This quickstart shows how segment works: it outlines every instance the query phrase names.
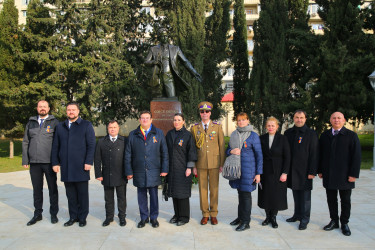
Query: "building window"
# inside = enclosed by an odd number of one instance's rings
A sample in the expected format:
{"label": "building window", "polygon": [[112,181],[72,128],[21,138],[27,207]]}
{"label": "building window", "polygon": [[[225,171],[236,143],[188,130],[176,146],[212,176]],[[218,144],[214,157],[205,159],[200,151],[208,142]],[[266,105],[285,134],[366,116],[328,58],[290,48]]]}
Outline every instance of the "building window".
{"label": "building window", "polygon": [[227,71],[227,72],[226,76],[231,77],[232,77],[234,73],[234,69],[233,68],[229,68]]}
{"label": "building window", "polygon": [[27,16],[27,12],[28,11],[24,10],[22,12],[23,17],[26,17]]}
{"label": "building window", "polygon": [[252,32],[253,30],[253,26],[252,25],[248,25],[247,27],[248,31]]}
{"label": "building window", "polygon": [[254,47],[254,43],[253,40],[247,40],[247,46],[249,51],[253,51]]}
{"label": "building window", "polygon": [[30,0],[22,0],[22,5],[28,5],[28,4]]}
{"label": "building window", "polygon": [[253,60],[253,56],[251,54],[248,58],[248,61],[252,62]]}
{"label": "building window", "polygon": [[246,9],[245,11],[246,15],[254,14],[254,10],[252,9]]}
{"label": "building window", "polygon": [[233,82],[228,83],[226,84],[226,88],[227,92],[232,92],[233,88]]}
{"label": "building window", "polygon": [[232,8],[230,11],[229,9],[229,13],[230,15],[234,15],[234,10]]}
{"label": "building window", "polygon": [[151,8],[149,7],[143,7],[142,9],[141,7],[141,12],[144,12],[146,14],[150,14]]}

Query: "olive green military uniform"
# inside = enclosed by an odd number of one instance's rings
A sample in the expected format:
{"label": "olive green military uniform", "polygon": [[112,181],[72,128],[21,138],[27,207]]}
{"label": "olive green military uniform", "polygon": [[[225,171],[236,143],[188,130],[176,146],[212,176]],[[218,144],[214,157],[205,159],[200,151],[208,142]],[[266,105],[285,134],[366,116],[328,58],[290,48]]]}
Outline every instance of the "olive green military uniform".
{"label": "olive green military uniform", "polygon": [[[198,161],[196,163],[199,181],[200,205],[203,217],[216,217],[218,212],[218,196],[219,174],[219,168],[223,166],[225,159],[225,144],[222,126],[216,122],[210,121],[206,133],[201,122],[195,124],[191,129],[197,148]],[[208,187],[210,192],[210,205],[208,202]]]}

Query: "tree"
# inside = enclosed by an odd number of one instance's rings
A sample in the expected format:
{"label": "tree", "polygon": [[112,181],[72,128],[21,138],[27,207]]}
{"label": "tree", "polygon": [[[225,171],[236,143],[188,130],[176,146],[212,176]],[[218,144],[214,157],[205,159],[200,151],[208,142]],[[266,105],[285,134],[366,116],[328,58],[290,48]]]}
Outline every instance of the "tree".
{"label": "tree", "polygon": [[254,62],[253,70],[250,77],[250,84],[247,91],[249,97],[247,102],[251,101],[248,111],[250,115],[250,120],[262,134],[267,117],[273,116],[279,119],[282,124],[285,119],[285,115],[287,111],[287,106],[289,94],[288,77],[290,72],[287,57],[287,45],[286,40],[289,22],[288,21],[287,2],[284,0],[261,0],[261,10],[259,20],[254,23],[254,54],[253,58]]}
{"label": "tree", "polygon": [[368,81],[367,76],[372,72],[375,61],[374,53],[375,49],[373,40],[363,32],[363,21],[360,17],[361,10],[357,7],[363,2],[359,0],[340,0],[334,1],[320,0],[315,1],[322,7],[319,13],[325,24],[323,40],[320,46],[320,53],[319,57],[320,73],[317,77],[316,85],[313,86],[314,102],[316,110],[316,118],[318,122],[317,130],[322,131],[329,120],[330,114],[336,111],[341,111],[347,119],[356,120],[363,122],[368,122],[373,110],[368,108],[372,106],[372,90]]}
{"label": "tree", "polygon": [[21,49],[19,38],[18,15],[18,11],[14,4],[14,0],[5,0],[0,15],[0,90],[0,109],[0,134],[4,135],[10,138],[10,158],[13,158],[14,147],[13,146],[13,138],[19,134],[22,129],[17,121],[8,116],[15,112],[7,108],[12,105],[12,100],[7,99],[5,95],[20,84],[22,80],[20,76],[23,66],[18,57]]}
{"label": "tree", "polygon": [[233,79],[233,92],[234,96],[233,105],[234,113],[237,114],[248,109],[250,100],[246,93],[246,88],[249,84],[249,75],[250,71],[248,58],[247,39],[247,29],[245,13],[243,0],[234,0],[234,11],[233,24],[234,28],[233,39],[231,48],[232,52],[231,61],[233,65],[234,70]]}
{"label": "tree", "polygon": [[212,111],[211,119],[219,119],[223,111],[221,107],[221,100],[224,94],[224,90],[222,87],[222,80],[223,76],[222,72],[225,72],[227,65],[221,66],[223,62],[227,61],[229,53],[228,42],[228,32],[230,28],[230,20],[229,9],[232,2],[228,0],[217,0],[212,2],[212,15],[206,18],[205,27],[206,36],[205,41],[203,71],[202,70],[203,83],[202,83],[205,99],[213,104],[215,108]]}
{"label": "tree", "polygon": [[312,46],[319,43],[320,36],[314,35],[308,24],[308,21],[310,17],[307,10],[309,5],[309,0],[288,0],[289,28],[287,32],[287,58],[290,69],[290,73],[287,80],[289,87],[289,98],[287,110],[289,114],[298,109],[302,109],[306,111],[308,116],[307,123],[309,126],[313,125],[315,110],[312,102],[311,89],[310,85],[313,84],[314,74],[317,65],[316,56],[318,53],[318,46]]}

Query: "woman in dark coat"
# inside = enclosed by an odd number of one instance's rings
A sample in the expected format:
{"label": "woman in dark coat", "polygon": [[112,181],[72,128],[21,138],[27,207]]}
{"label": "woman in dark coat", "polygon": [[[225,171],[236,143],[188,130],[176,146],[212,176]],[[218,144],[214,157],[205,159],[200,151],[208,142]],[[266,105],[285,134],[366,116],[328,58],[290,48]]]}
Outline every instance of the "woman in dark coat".
{"label": "woman in dark coat", "polygon": [[[230,187],[237,189],[239,202],[238,207],[238,217],[229,224],[231,225],[238,225],[235,231],[242,231],[250,228],[250,221],[252,202],[251,192],[256,189],[256,184],[260,182],[260,176],[262,173],[263,159],[259,137],[252,129],[252,127],[249,123],[249,119],[247,114],[241,111],[236,118],[238,127],[231,135],[230,141],[228,146],[227,153],[228,157],[226,161],[232,161],[231,165],[235,165],[240,164],[241,175],[239,179],[229,181]],[[237,158],[240,162],[236,163],[235,157],[230,157],[230,155],[241,156]],[[235,160],[230,160],[231,158]]]}
{"label": "woman in dark coat", "polygon": [[192,135],[184,126],[185,122],[183,114],[177,113],[174,117],[174,128],[167,133],[166,138],[169,156],[169,173],[167,177],[168,183],[168,196],[173,198],[174,211],[175,215],[171,218],[170,223],[176,223],[178,227],[189,222],[190,216],[190,208],[189,199],[191,195],[192,176],[191,171],[194,166],[197,159],[196,147],[195,146]]}
{"label": "woman in dark coat", "polygon": [[266,218],[261,224],[266,227],[270,222],[273,228],[277,228],[276,216],[278,211],[287,209],[287,176],[290,165],[290,150],[288,141],[286,137],[277,132],[279,127],[279,123],[277,119],[273,117],[267,118],[266,127],[268,132],[260,137],[263,155],[263,173],[261,176],[262,189],[258,189],[258,207],[265,209],[266,214]]}

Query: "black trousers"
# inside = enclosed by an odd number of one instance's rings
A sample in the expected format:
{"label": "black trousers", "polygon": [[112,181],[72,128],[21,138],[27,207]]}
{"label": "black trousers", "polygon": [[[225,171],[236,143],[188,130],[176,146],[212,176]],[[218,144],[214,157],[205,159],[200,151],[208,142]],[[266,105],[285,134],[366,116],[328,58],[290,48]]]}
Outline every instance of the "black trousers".
{"label": "black trousers", "polygon": [[86,221],[87,216],[89,212],[89,198],[88,185],[88,181],[85,181],[81,182],[64,182],[65,187],[66,189],[66,193],[68,201],[68,204],[70,219],[77,219],[80,221]]}
{"label": "black trousers", "polygon": [[310,219],[311,207],[311,190],[293,190],[294,206],[294,214],[293,216],[299,219],[301,223],[306,224],[308,224]]}
{"label": "black trousers", "polygon": [[351,195],[352,191],[351,189],[347,190],[332,190],[326,189],[328,207],[329,207],[330,216],[331,220],[338,222],[339,218],[338,213],[338,202],[337,197],[338,193],[339,193],[341,201],[341,211],[340,222],[343,224],[347,224],[349,221],[351,209]]}
{"label": "black trousers", "polygon": [[176,216],[178,220],[183,222],[188,223],[190,218],[190,207],[189,198],[181,199],[173,198],[173,203],[175,215]]}
{"label": "black trousers", "polygon": [[126,205],[127,207],[126,200],[126,189],[127,185],[125,183],[125,185],[113,187],[109,186],[104,186],[104,196],[105,200],[106,218],[109,219],[113,219],[115,210],[115,207],[114,194],[116,188],[117,201],[118,211],[118,217],[122,219],[126,217]]}
{"label": "black trousers", "polygon": [[50,204],[50,214],[56,216],[59,210],[58,203],[58,197],[57,176],[55,172],[54,172],[50,163],[44,164],[34,163],[30,163],[30,173],[33,190],[34,208],[35,206],[34,216],[38,216],[42,214],[43,210],[43,189],[44,175],[45,175],[47,182],[49,192]]}
{"label": "black trousers", "polygon": [[267,218],[270,218],[274,216],[277,216],[278,212],[278,210],[274,209],[265,209],[266,214]]}
{"label": "black trousers", "polygon": [[239,201],[238,210],[238,218],[243,222],[241,223],[249,224],[251,219],[250,220],[252,204],[252,199],[251,192],[247,192],[238,190],[238,197]]}

